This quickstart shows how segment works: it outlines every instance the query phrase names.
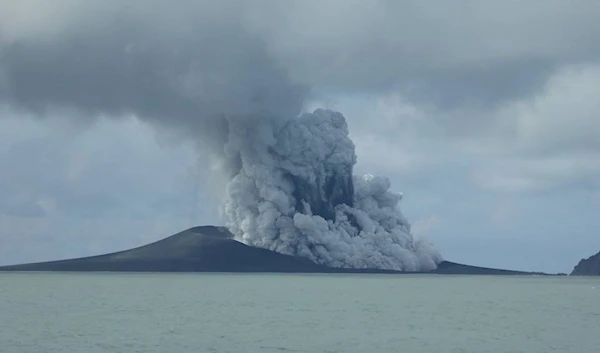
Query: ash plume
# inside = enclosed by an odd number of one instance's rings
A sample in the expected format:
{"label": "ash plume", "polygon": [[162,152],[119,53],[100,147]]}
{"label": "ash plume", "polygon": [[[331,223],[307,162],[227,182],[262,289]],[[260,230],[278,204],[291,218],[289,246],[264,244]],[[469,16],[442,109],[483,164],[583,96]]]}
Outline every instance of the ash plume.
{"label": "ash plume", "polygon": [[356,177],[352,172],[357,159],[346,121],[341,113],[320,109],[310,113],[300,113],[310,87],[291,78],[270,52],[263,38],[240,25],[239,10],[232,1],[221,5],[203,2],[201,18],[179,23],[181,11],[171,12],[166,7],[159,17],[146,17],[144,3],[132,0],[130,8],[116,1],[109,1],[94,13],[94,21],[84,21],[87,17],[79,13],[80,7],[65,1],[56,3],[74,5],[77,21],[58,21],[64,28],[42,36],[31,36],[25,31],[0,40],[0,102],[40,117],[68,110],[73,119],[94,119],[100,116],[116,118],[133,115],[163,130],[175,131],[197,141],[200,152],[213,154],[222,161],[228,178],[223,207],[229,229],[244,243],[288,254],[306,257],[320,264],[339,267],[391,269],[409,271],[434,269],[442,258],[431,244],[412,238],[409,225],[398,206],[403,194],[392,192],[389,179],[370,175]]}
{"label": "ash plume", "polygon": [[241,158],[241,168],[228,185],[225,208],[229,221],[227,227],[245,243],[287,254],[306,257],[318,263],[335,267],[374,268],[413,271],[434,269],[441,260],[440,254],[427,242],[415,241],[410,232],[410,225],[397,207],[403,194],[391,192],[388,178],[369,175],[358,177],[351,174],[357,159],[353,143],[348,136],[348,127],[342,113],[319,109],[288,120],[282,128],[274,131],[269,119],[261,119],[248,126],[247,121],[235,122],[230,125],[230,139],[226,147],[227,154]]}

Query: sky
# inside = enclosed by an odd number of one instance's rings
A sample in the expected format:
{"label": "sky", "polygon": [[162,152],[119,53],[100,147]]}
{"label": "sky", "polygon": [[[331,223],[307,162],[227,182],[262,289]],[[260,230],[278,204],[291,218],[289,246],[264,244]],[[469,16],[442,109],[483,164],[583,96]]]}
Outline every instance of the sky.
{"label": "sky", "polygon": [[142,245],[196,225],[224,223],[217,209],[221,191],[209,157],[211,122],[197,116],[263,111],[283,115],[321,107],[341,111],[347,119],[358,157],[356,172],[388,175],[395,190],[405,193],[400,207],[412,225],[413,235],[430,239],[447,260],[476,265],[551,272],[569,272],[580,259],[600,251],[600,42],[600,3],[593,1],[363,1],[356,0],[292,1],[216,1],[64,0],[0,0],[0,265],[92,255]]}

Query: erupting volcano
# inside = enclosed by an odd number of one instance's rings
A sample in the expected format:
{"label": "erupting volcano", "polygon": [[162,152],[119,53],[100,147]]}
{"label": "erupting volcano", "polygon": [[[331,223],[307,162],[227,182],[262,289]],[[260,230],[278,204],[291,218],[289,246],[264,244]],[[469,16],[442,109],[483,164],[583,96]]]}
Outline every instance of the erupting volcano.
{"label": "erupting volcano", "polygon": [[[274,57],[262,38],[235,23],[207,18],[186,29],[176,30],[168,22],[110,21],[110,31],[99,22],[82,31],[61,31],[48,42],[29,37],[1,45],[0,76],[0,102],[36,117],[56,116],[90,121],[99,117],[122,118],[134,117],[153,126],[159,131],[180,134],[181,139],[194,139],[201,157],[215,157],[222,167],[222,180],[226,180],[223,208],[228,227],[238,240],[248,245],[309,259],[320,265],[348,268],[371,268],[410,271],[433,270],[441,260],[440,255],[429,243],[412,238],[409,224],[397,206],[403,195],[390,191],[390,182],[386,177],[352,175],[357,158],[344,116],[339,113],[320,109],[310,113],[301,113],[309,100],[310,86],[289,75],[279,58]],[[122,18],[137,18],[137,11],[123,10]],[[144,29],[161,35],[139,36]]]}
{"label": "erupting volcano", "polygon": [[290,255],[305,257],[317,263],[333,267],[386,269],[408,271],[424,271],[434,269],[442,257],[429,243],[414,239],[410,232],[410,226],[397,206],[403,194],[390,191],[390,179],[373,175],[353,176],[353,168],[357,159],[346,121],[341,113],[319,109],[287,120],[273,119],[240,119],[229,121],[229,136],[225,150],[228,157],[237,161],[235,175],[228,184],[225,206],[229,229],[244,243]]}

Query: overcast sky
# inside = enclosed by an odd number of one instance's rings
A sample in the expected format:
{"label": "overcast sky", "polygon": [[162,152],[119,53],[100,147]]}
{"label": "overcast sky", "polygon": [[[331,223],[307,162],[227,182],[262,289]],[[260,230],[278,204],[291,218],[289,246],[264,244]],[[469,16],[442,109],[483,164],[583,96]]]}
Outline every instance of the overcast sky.
{"label": "overcast sky", "polygon": [[402,207],[417,236],[427,236],[449,260],[477,265],[568,273],[579,260],[600,251],[600,1],[353,1],[190,1],[0,0],[0,265],[90,255],[145,244],[197,224],[222,224],[217,211],[218,195],[205,151],[198,141],[212,138],[199,115],[263,111],[280,114],[323,107],[338,110],[347,117],[358,156],[357,174],[372,173],[390,176],[395,190],[404,192]]}

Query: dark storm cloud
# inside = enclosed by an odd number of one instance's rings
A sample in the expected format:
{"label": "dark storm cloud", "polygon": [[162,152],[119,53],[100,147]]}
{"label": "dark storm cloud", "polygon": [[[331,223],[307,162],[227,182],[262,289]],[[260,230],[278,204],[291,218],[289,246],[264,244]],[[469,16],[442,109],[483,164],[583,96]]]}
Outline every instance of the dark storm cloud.
{"label": "dark storm cloud", "polygon": [[[193,119],[199,115],[218,112],[227,107],[230,112],[267,109],[267,106],[293,104],[293,96],[286,96],[284,77],[272,64],[259,40],[236,30],[221,31],[218,36],[204,36],[200,38],[188,38],[184,41],[162,42],[136,35],[136,30],[118,22],[108,32],[86,33],[74,33],[66,38],[46,44],[34,45],[16,43],[4,48],[3,65],[9,85],[8,97],[17,105],[41,110],[45,107],[55,105],[74,105],[86,112],[112,114],[135,113],[156,117],[167,117]],[[203,81],[208,80],[207,87],[186,87],[186,79],[188,75]],[[240,100],[225,101],[232,97]],[[266,99],[272,101],[261,106]]]}
{"label": "dark storm cloud", "polygon": [[4,83],[0,98],[15,108],[29,110],[41,116],[53,109],[76,109],[79,119],[92,118],[99,115],[118,116],[134,114],[144,119],[164,126],[182,128],[209,139],[222,132],[219,119],[210,119],[220,115],[234,115],[244,113],[267,114],[287,114],[299,111],[305,90],[299,85],[291,84],[284,71],[275,64],[267,52],[262,39],[247,32],[230,18],[207,19],[203,14],[198,13],[198,23],[191,22],[181,31],[169,29],[170,22],[160,15],[143,19],[118,7],[97,15],[103,18],[100,24],[75,26],[48,40],[19,39],[3,43],[0,64]]}
{"label": "dark storm cloud", "polygon": [[549,75],[559,66],[599,59],[600,46],[594,38],[600,35],[599,8],[594,2],[578,1],[568,3],[561,1],[501,2],[479,1],[442,2],[356,1],[226,1],[222,2],[188,1],[174,3],[144,1],[56,1],[50,8],[47,2],[29,1],[1,4],[4,35],[0,73],[4,82],[0,89],[3,99],[13,105],[40,111],[52,106],[71,106],[90,114],[101,113],[115,115],[132,112],[150,119],[171,122],[203,131],[207,122],[197,117],[211,114],[249,112],[296,113],[309,87],[319,86],[342,92],[397,90],[414,101],[450,108],[471,104],[489,106],[520,97],[530,97],[542,88]]}
{"label": "dark storm cloud", "polygon": [[294,74],[314,84],[347,91],[361,91],[370,90],[382,92],[394,89],[415,100],[450,107],[468,104],[492,105],[518,97],[530,97],[540,89],[554,69],[563,65],[597,60],[600,56],[600,46],[594,38],[600,34],[600,7],[593,2],[577,1],[568,3],[556,1],[504,2],[483,1],[426,2],[408,1],[347,2],[323,1],[317,7],[315,0],[280,5],[279,14],[265,23],[272,31],[266,34],[271,48]]}

